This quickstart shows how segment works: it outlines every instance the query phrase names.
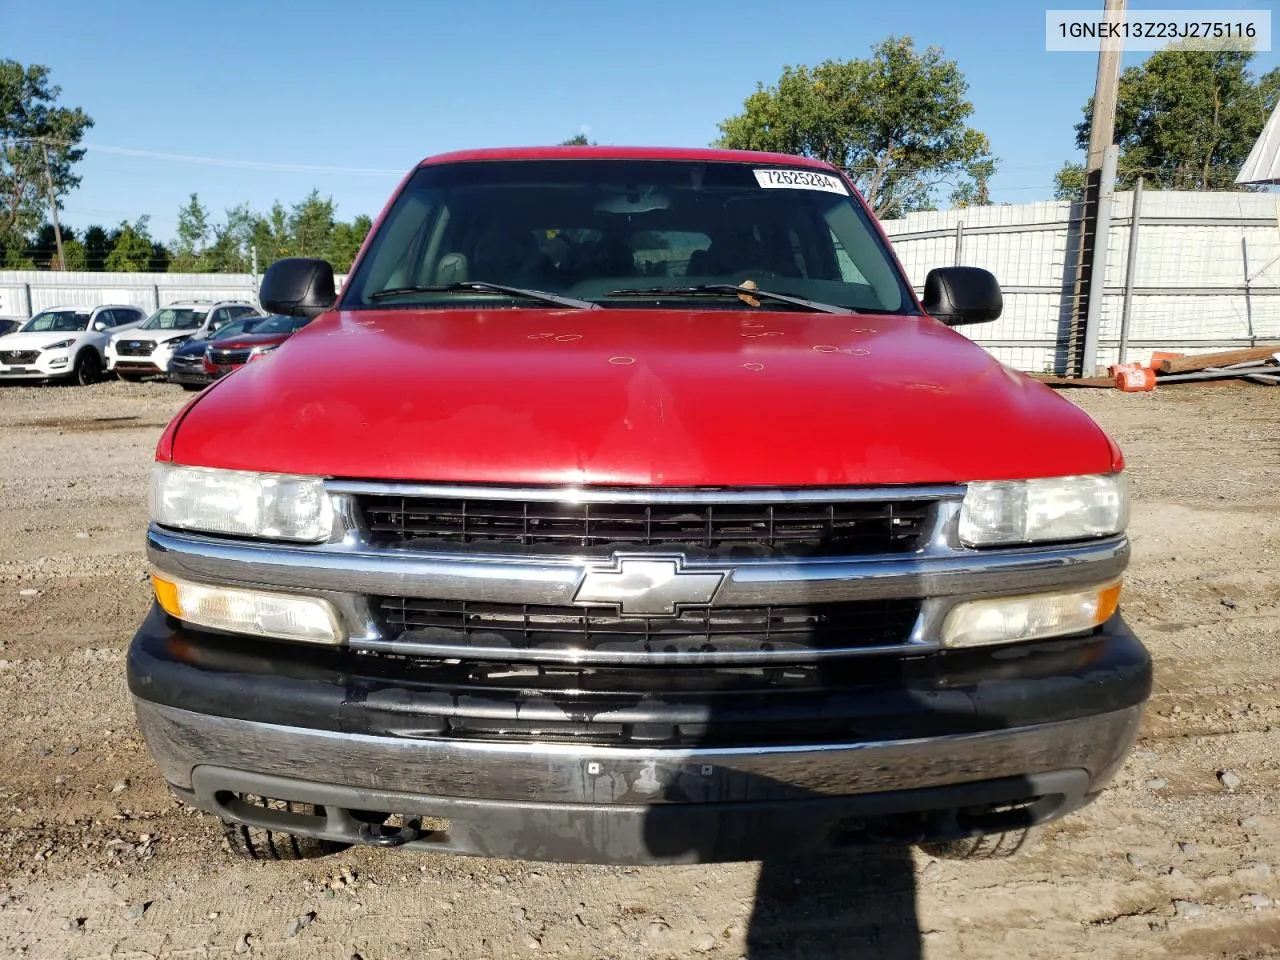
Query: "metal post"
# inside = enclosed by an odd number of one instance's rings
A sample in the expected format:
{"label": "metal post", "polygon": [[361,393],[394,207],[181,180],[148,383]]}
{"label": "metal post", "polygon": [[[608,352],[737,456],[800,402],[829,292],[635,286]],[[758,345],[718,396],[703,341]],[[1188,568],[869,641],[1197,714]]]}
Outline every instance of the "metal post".
{"label": "metal post", "polygon": [[34,316],[32,293],[30,283],[23,283],[27,317],[30,318]]}
{"label": "metal post", "polygon": [[1256,345],[1253,320],[1251,289],[1251,281],[1248,256],[1247,237],[1243,236],[1241,238],[1244,279],[1247,328],[1248,335],[1251,345]]}
{"label": "metal post", "polygon": [[1113,144],[1104,150],[1097,204],[1097,217],[1094,237],[1093,260],[1089,283],[1089,295],[1082,355],[1082,374],[1086,377],[1095,376],[1097,368],[1097,342],[1104,296],[1108,249],[1108,237],[1115,187],[1119,147]]}
{"label": "metal post", "polygon": [[1144,181],[1140,176],[1135,184],[1132,197],[1130,224],[1126,264],[1125,285],[1120,330],[1117,363],[1126,363],[1133,293],[1136,277],[1141,202],[1143,194]]}
{"label": "metal post", "polygon": [[963,247],[964,225],[963,220],[958,220],[955,229],[955,237],[954,266],[960,266],[963,262]]}
{"label": "metal post", "polygon": [[160,300],[158,284],[152,284],[153,302],[153,310],[160,310]]}

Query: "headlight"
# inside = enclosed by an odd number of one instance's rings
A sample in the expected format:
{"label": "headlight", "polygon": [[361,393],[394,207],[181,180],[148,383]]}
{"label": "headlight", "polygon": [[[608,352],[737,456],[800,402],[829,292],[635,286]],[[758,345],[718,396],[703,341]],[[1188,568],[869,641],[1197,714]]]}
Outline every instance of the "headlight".
{"label": "headlight", "polygon": [[1114,581],[1098,587],[1066,593],[1043,594],[984,599],[962,603],[951,610],[943,624],[941,639],[945,647],[971,647],[1039,639],[1086,632],[1103,623],[1116,612],[1122,583]]}
{"label": "headlight", "polygon": [[1064,541],[1112,535],[1124,531],[1128,520],[1128,495],[1126,479],[1121,473],[1012,481],[978,482],[968,484],[959,520],[959,539],[967,546],[1005,545],[1046,541]]}
{"label": "headlight", "polygon": [[279,348],[279,343],[274,345],[262,346],[252,348],[246,362],[251,362],[262,358],[266,356],[270,353]]}
{"label": "headlight", "polygon": [[67,349],[72,346],[75,342],[74,338],[61,341],[48,345],[42,349],[46,351],[53,350]]}
{"label": "headlight", "polygon": [[153,470],[150,503],[151,520],[161,525],[214,533],[318,543],[328,538],[333,522],[332,508],[321,478],[205,468],[157,463]]}
{"label": "headlight", "polygon": [[343,642],[344,635],[332,605],[321,598],[246,589],[194,584],[153,575],[152,580],[157,600],[162,608],[172,616],[191,623],[212,628],[260,636],[330,644]]}

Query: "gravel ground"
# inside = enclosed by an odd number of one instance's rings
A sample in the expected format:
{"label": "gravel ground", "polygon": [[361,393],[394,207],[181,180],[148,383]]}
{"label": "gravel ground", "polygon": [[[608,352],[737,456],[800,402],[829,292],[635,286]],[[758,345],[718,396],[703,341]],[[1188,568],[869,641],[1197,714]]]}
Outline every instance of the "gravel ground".
{"label": "gravel ground", "polygon": [[216,823],[178,807],[165,790],[134,726],[123,677],[123,650],[149,602],[142,545],[148,465],[158,432],[186,397],[175,386],[110,382],[87,388],[0,387],[0,825],[0,954],[33,958],[274,956],[292,958],[608,957],[1181,958],[1280,956],[1280,811],[1280,660],[1280,580],[1275,576],[1280,520],[1280,392],[1258,387],[1165,388],[1153,395],[1071,392],[1126,448],[1135,493],[1134,560],[1124,602],[1128,617],[1157,657],[1157,680],[1138,750],[1101,801],[1047,830],[1036,847],[1013,861],[962,865],[896,849],[806,862],[633,869],[502,862],[360,850],[301,864],[245,864],[225,852]]}

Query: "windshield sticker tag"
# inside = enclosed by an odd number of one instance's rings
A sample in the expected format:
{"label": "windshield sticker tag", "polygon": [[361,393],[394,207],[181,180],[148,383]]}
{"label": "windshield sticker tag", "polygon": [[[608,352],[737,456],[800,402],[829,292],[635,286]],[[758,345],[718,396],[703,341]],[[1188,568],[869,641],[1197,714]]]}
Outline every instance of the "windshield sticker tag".
{"label": "windshield sticker tag", "polygon": [[788,169],[754,169],[754,175],[761,188],[808,189],[848,195],[848,189],[839,177],[815,171]]}

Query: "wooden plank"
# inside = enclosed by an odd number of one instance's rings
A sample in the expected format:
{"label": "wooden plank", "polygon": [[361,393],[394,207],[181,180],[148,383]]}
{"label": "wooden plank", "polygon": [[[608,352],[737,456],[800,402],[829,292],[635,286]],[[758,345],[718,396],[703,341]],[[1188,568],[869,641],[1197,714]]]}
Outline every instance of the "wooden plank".
{"label": "wooden plank", "polygon": [[1042,374],[1028,374],[1031,378],[1051,387],[1082,388],[1115,388],[1114,379],[1109,377],[1073,378]]}
{"label": "wooden plank", "polygon": [[1262,361],[1280,350],[1280,345],[1272,345],[1169,359],[1160,359],[1155,368],[1157,372],[1169,374],[1199,371],[1211,367],[1221,367],[1253,360]]}

